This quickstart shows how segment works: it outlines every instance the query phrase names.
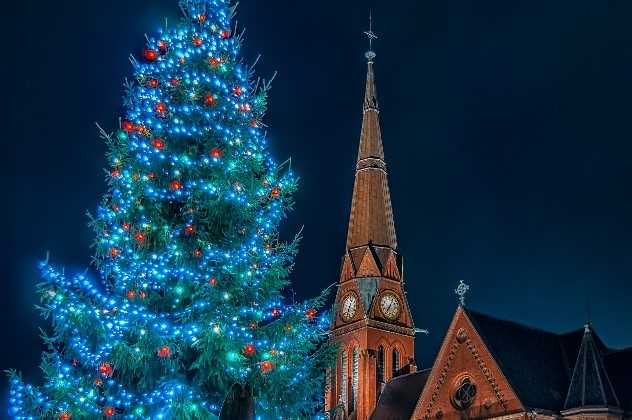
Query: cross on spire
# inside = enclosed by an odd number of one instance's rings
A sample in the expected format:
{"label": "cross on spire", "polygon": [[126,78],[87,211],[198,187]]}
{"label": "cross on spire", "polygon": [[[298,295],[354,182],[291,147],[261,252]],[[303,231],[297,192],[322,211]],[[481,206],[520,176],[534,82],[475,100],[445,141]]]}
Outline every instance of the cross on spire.
{"label": "cross on spire", "polygon": [[465,306],[465,298],[470,288],[464,281],[465,280],[460,280],[458,287],[454,290],[455,293],[458,297],[459,302],[460,306]]}
{"label": "cross on spire", "polygon": [[366,58],[370,61],[372,61],[376,56],[375,52],[373,51],[372,46],[373,40],[378,39],[378,37],[373,31],[372,18],[372,14],[370,11],[369,20],[369,30],[364,32],[369,41],[369,49],[365,54]]}

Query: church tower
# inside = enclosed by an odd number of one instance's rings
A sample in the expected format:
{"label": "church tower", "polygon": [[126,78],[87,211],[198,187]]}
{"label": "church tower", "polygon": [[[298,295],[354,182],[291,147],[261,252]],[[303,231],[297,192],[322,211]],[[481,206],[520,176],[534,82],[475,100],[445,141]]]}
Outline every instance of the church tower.
{"label": "church tower", "polygon": [[[368,68],[363,109],[363,117],[346,244],[335,302],[335,316],[330,334],[330,340],[340,345],[335,369],[330,372],[326,394],[326,411],[336,410],[336,418],[350,416],[359,420],[368,419],[373,411],[384,384],[400,373],[414,371],[414,324],[404,290],[403,264],[398,248],[379,121],[379,110],[374,75],[374,62],[376,54],[370,49],[366,54]],[[370,29],[366,34],[371,42],[377,37]]]}

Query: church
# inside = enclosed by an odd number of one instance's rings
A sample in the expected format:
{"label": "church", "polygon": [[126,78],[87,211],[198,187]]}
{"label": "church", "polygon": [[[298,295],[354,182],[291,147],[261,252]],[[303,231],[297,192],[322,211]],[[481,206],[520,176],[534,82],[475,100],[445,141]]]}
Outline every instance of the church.
{"label": "church", "polygon": [[[403,257],[399,252],[381,133],[374,69],[376,54],[371,50],[366,53],[368,67],[363,110],[363,116],[346,242],[335,301],[335,310],[329,340],[339,346],[335,367],[328,372],[325,393],[325,411],[331,419],[383,420],[427,419],[491,419],[508,420],[589,419],[618,420],[632,419],[632,349],[612,350],[604,343],[590,324],[564,334],[553,333],[477,312],[466,307],[464,301],[465,283],[459,286],[460,301],[432,367],[417,371],[414,355],[415,330],[411,306],[406,297]],[[370,31],[366,33],[371,41],[376,36]]]}

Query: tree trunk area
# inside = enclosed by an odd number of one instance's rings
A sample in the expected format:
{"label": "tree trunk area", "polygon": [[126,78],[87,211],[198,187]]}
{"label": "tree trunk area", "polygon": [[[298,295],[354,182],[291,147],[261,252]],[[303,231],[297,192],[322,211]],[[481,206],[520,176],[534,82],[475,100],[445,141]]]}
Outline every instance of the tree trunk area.
{"label": "tree trunk area", "polygon": [[243,386],[240,384],[235,383],[231,388],[223,404],[219,419],[222,420],[254,420],[254,397],[253,399],[252,391],[248,385]]}

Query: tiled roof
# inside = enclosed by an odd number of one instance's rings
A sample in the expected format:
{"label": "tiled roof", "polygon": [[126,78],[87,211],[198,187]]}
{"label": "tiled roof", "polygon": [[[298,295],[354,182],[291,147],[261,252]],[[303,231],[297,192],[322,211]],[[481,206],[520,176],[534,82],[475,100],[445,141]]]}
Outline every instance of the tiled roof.
{"label": "tiled roof", "polygon": [[[580,329],[564,334],[558,334],[530,327],[514,322],[500,319],[467,309],[468,316],[481,336],[521,401],[530,409],[541,409],[559,412],[564,409],[567,396],[573,400],[577,388],[571,388],[571,379],[585,338],[584,329]],[[613,352],[606,347],[593,330],[590,339],[590,350],[587,354],[605,358],[605,365],[595,368],[601,371],[599,375],[604,378],[611,374],[614,390],[604,391],[606,395],[605,399],[609,404],[616,403],[615,393],[626,395],[628,407],[632,406],[632,394],[629,390],[632,386],[632,349],[617,352]],[[593,373],[588,372],[587,383],[594,378]]]}
{"label": "tiled roof", "polygon": [[431,369],[427,369],[397,377],[388,382],[382,392],[379,399],[375,410],[370,419],[373,420],[410,420],[420,395],[430,374]]}

